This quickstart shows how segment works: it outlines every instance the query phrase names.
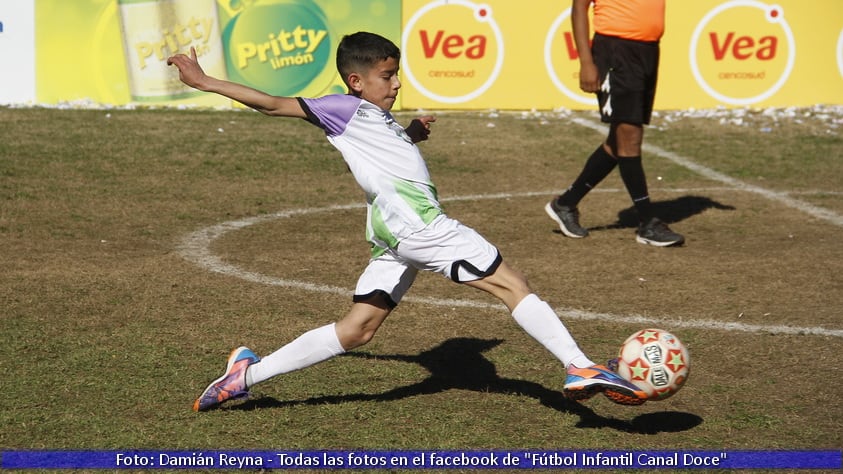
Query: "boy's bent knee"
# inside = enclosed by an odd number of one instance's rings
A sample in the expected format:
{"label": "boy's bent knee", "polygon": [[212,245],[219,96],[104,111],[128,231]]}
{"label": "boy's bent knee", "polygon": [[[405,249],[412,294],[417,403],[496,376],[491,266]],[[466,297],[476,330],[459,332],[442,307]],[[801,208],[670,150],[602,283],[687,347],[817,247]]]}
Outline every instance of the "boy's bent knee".
{"label": "boy's bent knee", "polygon": [[369,343],[374,336],[374,331],[370,331],[364,332],[342,334],[338,334],[338,338],[344,350],[349,351]]}
{"label": "boy's bent knee", "polygon": [[483,290],[495,296],[503,302],[511,310],[525,297],[532,292],[525,276],[518,271],[507,265],[503,262],[495,273],[482,279],[465,283],[471,286]]}
{"label": "boy's bent knee", "polygon": [[507,265],[502,270],[500,273],[502,287],[503,285],[510,291],[517,294],[523,293],[525,296],[531,292],[528,280],[525,275],[518,270],[512,267]]}
{"label": "boy's bent knee", "polygon": [[380,326],[391,311],[387,305],[374,304],[371,302],[359,302],[354,304],[348,314],[336,323],[337,336],[341,344],[345,350],[350,350],[366,344],[371,341]]}
{"label": "boy's bent knee", "polygon": [[379,326],[360,325],[344,319],[337,323],[336,327],[338,340],[345,350],[351,350],[369,343],[373,338]]}

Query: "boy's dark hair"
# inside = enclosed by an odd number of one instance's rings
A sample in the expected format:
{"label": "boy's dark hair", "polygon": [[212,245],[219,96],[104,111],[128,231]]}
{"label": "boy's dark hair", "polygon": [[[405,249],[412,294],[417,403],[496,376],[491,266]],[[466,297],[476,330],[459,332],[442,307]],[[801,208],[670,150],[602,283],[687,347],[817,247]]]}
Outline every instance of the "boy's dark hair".
{"label": "boy's dark hair", "polygon": [[358,32],[343,37],[338,46],[336,57],[337,69],[344,82],[351,72],[361,72],[388,58],[400,59],[400,49],[391,41],[377,34],[366,32]]}

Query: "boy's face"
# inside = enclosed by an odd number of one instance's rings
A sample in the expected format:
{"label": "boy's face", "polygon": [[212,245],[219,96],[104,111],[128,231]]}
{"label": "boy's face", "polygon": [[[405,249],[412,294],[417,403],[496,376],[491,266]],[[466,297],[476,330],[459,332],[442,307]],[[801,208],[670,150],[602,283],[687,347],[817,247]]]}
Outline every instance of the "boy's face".
{"label": "boy's face", "polygon": [[378,106],[384,110],[391,110],[395,102],[401,84],[398,75],[399,64],[395,58],[387,58],[361,73],[350,73],[348,82],[352,93]]}

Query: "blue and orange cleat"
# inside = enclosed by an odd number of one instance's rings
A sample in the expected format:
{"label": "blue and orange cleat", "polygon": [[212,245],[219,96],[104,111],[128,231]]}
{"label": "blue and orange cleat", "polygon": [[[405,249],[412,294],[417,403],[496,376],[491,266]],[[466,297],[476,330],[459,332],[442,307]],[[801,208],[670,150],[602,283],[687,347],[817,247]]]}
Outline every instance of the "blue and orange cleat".
{"label": "blue and orange cleat", "polygon": [[232,351],[228,359],[226,371],[223,375],[211,383],[193,405],[193,411],[204,411],[215,407],[228,400],[246,398],[248,394],[245,378],[247,368],[261,359],[246,347],[238,347]]}
{"label": "blue and orange cleat", "polygon": [[645,392],[633,384],[627,381],[603,365],[597,365],[581,368],[570,365],[567,370],[567,376],[563,391],[567,398],[574,400],[585,400],[600,392],[613,402],[624,405],[640,405],[646,402],[648,398]]}

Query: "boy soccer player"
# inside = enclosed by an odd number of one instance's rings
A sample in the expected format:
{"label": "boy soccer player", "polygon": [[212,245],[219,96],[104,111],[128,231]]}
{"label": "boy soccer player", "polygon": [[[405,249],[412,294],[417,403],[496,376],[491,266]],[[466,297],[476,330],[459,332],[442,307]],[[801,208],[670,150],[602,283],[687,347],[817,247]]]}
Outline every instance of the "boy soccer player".
{"label": "boy soccer player", "polygon": [[192,406],[197,411],[209,410],[228,400],[247,396],[249,387],[273,377],[313,365],[368,343],[413,283],[419,269],[441,273],[455,282],[490,292],[504,303],[518,324],[564,364],[568,374],[562,391],[571,399],[582,400],[601,392],[617,404],[636,405],[646,402],[646,394],[604,366],[595,364],[583,353],[551,307],[532,292],[525,278],[504,262],[497,248],[475,231],[443,213],[425,163],[416,143],[427,139],[433,116],[415,118],[406,129],[397,123],[390,112],[401,84],[398,78],[400,51],[391,41],[373,33],[361,32],[343,37],[337,49],[337,68],[349,92],[312,99],[272,96],[252,88],[206,75],[199,65],[193,49],[190,55],[178,54],[167,60],[178,68],[182,82],[199,90],[220,94],[270,116],[302,118],[321,128],[342,156],[367,198],[367,237],[372,246],[372,257],[357,282],[351,308],[339,321],[308,331],[262,359],[245,347],[236,348],[229,357],[225,373],[209,385]]}

